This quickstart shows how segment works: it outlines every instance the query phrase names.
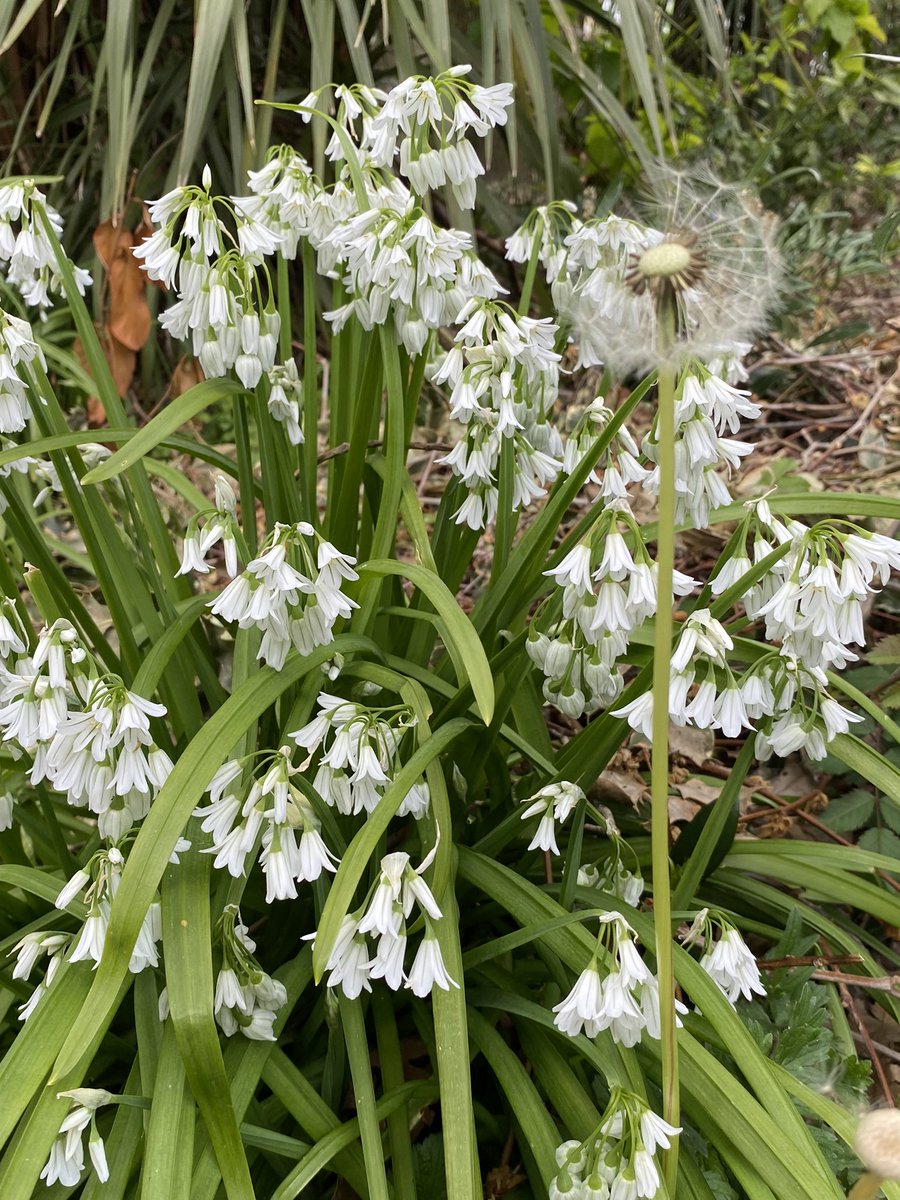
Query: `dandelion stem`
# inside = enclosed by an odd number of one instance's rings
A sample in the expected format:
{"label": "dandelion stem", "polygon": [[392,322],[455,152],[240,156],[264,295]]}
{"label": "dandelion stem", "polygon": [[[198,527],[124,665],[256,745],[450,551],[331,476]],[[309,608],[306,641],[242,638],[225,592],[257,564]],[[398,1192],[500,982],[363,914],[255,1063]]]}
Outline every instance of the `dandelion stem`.
{"label": "dandelion stem", "polygon": [[[660,1016],[661,1071],[664,1119],[673,1125],[678,1126],[680,1107],[674,997],[671,902],[669,864],[668,775],[669,680],[673,622],[672,613],[675,513],[674,400],[674,372],[670,365],[662,365],[659,370],[657,431],[659,473],[659,522],[657,540],[657,607],[654,636],[652,744],[651,775],[651,841],[653,892]],[[677,1140],[665,1157],[666,1182],[670,1194],[674,1194],[677,1169],[677,1144]],[[659,322],[666,325],[669,338],[674,337],[674,306],[662,299],[659,305]]]}
{"label": "dandelion stem", "polygon": [[881,1190],[883,1181],[882,1177],[872,1172],[866,1172],[856,1183],[849,1193],[848,1200],[875,1200]]}

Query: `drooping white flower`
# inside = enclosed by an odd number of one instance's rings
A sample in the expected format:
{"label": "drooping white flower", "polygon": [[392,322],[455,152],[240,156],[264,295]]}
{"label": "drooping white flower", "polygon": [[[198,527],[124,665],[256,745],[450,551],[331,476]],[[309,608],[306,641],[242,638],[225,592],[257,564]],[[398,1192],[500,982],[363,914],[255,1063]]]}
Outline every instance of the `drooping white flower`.
{"label": "drooping white flower", "polygon": [[428,995],[435,986],[448,992],[451,987],[459,987],[458,983],[451,978],[446,969],[437,938],[430,928],[426,928],[426,933],[420,945],[410,970],[406,985],[416,996],[422,998]]}
{"label": "drooping white flower", "polygon": [[69,1098],[72,1102],[72,1108],[61,1124],[59,1135],[51,1147],[50,1156],[40,1175],[49,1187],[58,1182],[65,1187],[73,1187],[78,1184],[85,1170],[82,1136],[89,1129],[88,1150],[93,1169],[101,1183],[109,1180],[109,1170],[103,1141],[97,1129],[95,1117],[97,1109],[112,1102],[114,1098],[112,1094],[100,1089],[79,1088],[72,1091],[58,1093],[58,1099]]}
{"label": "drooping white flower", "polygon": [[[309,761],[318,753],[318,766],[312,784],[324,801],[345,815],[374,811],[401,766],[400,751],[406,731],[415,728],[417,718],[406,704],[374,708],[358,702],[350,702],[324,692],[318,698],[320,713],[303,727],[289,734],[299,746],[309,751]],[[427,811],[429,803],[428,784],[421,779],[410,790],[398,811],[419,818]]]}
{"label": "drooping white flower", "polygon": [[[62,238],[63,222],[59,214],[47,201],[46,197],[32,180],[21,180],[0,186],[0,266],[8,282],[18,290],[27,304],[45,309],[52,304],[51,293],[63,294],[62,276],[53,243],[47,229],[48,224],[57,239]],[[83,295],[91,280],[89,272],[69,263],[78,290]],[[0,370],[0,395],[2,395],[2,370]],[[27,327],[25,322],[17,321],[17,325]]]}
{"label": "drooping white flower", "polygon": [[730,1003],[734,1004],[740,995],[750,1001],[754,996],[766,994],[756,962],[738,930],[726,925],[716,943],[706,950],[700,961],[701,966],[725,994]]}
{"label": "drooping white flower", "polygon": [[259,628],[262,634],[258,657],[275,669],[281,669],[291,647],[304,654],[332,641],[337,621],[350,615],[357,604],[342,592],[343,581],[356,579],[355,558],[341,553],[305,522],[293,525],[277,524],[256,558],[249,562],[244,571],[231,581],[211,604],[211,611],[226,621],[234,621],[242,628]]}
{"label": "drooping white flower", "polygon": [[540,819],[537,829],[528,848],[529,850],[538,848],[558,855],[560,853],[556,840],[556,823],[564,824],[576,805],[584,799],[584,793],[578,785],[562,781],[544,787],[527,800],[525,809],[520,815],[520,820],[527,820],[539,815]]}

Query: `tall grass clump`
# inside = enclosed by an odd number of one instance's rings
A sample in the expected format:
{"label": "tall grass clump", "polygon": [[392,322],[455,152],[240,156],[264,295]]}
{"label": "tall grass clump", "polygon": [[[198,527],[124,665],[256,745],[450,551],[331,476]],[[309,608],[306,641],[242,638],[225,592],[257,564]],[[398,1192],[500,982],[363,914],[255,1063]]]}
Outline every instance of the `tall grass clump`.
{"label": "tall grass clump", "polygon": [[[758,963],[835,953],[894,1016],[869,933],[851,917],[900,926],[890,858],[810,841],[735,839],[742,787],[756,759],[832,756],[900,804],[900,774],[852,728],[866,718],[897,726],[841,677],[864,640],[863,603],[900,564],[900,542],[867,527],[893,503],[879,496],[775,493],[741,504],[729,492],[750,447],[736,435],[759,415],[743,361],[777,301],[779,269],[772,222],[753,196],[706,173],[656,168],[645,220],[583,215],[567,200],[536,209],[506,241],[506,264],[481,258],[474,236],[436,217],[473,210],[485,138],[500,138],[514,113],[512,84],[477,85],[464,65],[391,85],[322,85],[285,110],[327,130],[320,171],[292,144],[274,146],[233,196],[207,167],[150,203],[133,254],[159,299],[159,352],[188,353],[204,376],[138,427],[130,419],[84,298],[91,278],[68,259],[48,180],[13,176],[0,184],[0,256],[6,280],[0,324],[0,481],[5,539],[0,616],[2,1062],[0,1195],[160,1198],[533,1196],[577,1200],[839,1198],[871,1176],[896,1198],[880,1164],[850,1155],[866,1086],[833,985]],[[670,823],[670,736],[680,729],[717,730],[730,746],[728,779],[675,841]],[[101,428],[71,429],[43,317],[68,320],[103,418]],[[440,501],[430,510],[409,459],[427,401],[449,407]],[[596,781],[620,749],[649,744],[649,806],[608,803]],[[819,1074],[777,1056],[765,1031],[789,1009],[817,1030]],[[675,569],[675,532],[726,527],[718,562],[699,579]],[[568,415],[559,386],[571,370],[598,381],[589,405]],[[206,443],[196,422],[226,413],[226,446]]]}

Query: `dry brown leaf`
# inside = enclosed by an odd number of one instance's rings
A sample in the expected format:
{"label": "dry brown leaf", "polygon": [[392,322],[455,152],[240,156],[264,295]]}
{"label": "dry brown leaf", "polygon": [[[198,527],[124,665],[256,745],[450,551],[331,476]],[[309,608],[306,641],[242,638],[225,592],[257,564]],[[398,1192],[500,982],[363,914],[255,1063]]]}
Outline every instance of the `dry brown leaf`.
{"label": "dry brown leaf", "polygon": [[598,779],[592,793],[600,802],[627,803],[637,809],[648,792],[648,786],[638,773],[612,769],[608,769]]}
{"label": "dry brown leaf", "polygon": [[200,382],[205,378],[199,360],[189,355],[184,355],[176,365],[173,372],[170,386],[172,398],[176,398]]}
{"label": "dry brown leaf", "polygon": [[700,806],[706,806],[716,801],[719,797],[722,785],[718,783],[714,784],[695,777],[692,777],[679,785],[676,790],[684,800],[692,802]]}
{"label": "dry brown leaf", "polygon": [[93,243],[107,274],[107,325],[113,337],[124,346],[136,351],[142,348],[150,335],[151,317],[145,296],[146,275],[133,255],[133,249],[140,239],[137,233],[106,220],[93,233]]}
{"label": "dry brown leaf", "polygon": [[670,754],[688,761],[698,767],[713,756],[715,745],[713,730],[702,730],[690,725],[682,726],[670,724],[669,731],[669,740]]}
{"label": "dry brown leaf", "polygon": [[[95,326],[99,340],[111,372],[118,393],[122,398],[126,393],[134,373],[136,362],[136,353],[115,340],[101,327]],[[89,395],[86,400],[87,423],[90,428],[97,428],[107,423],[105,410],[97,395]],[[72,345],[73,353],[88,375],[91,375],[91,369],[80,339],[76,338]]]}
{"label": "dry brown leaf", "polygon": [[776,770],[761,767],[758,771],[758,776],[764,780],[768,789],[783,799],[789,799],[807,795],[816,789],[816,782],[814,778],[799,759],[794,758],[786,761]]}
{"label": "dry brown leaf", "polygon": [[526,1181],[527,1177],[520,1170],[504,1165],[489,1170],[486,1178],[484,1190],[485,1200],[498,1200],[512,1191]]}
{"label": "dry brown leaf", "polygon": [[145,279],[138,264],[129,251],[126,257],[117,257],[110,266],[108,274],[110,300],[108,326],[110,332],[120,343],[134,351],[140,350],[149,338],[151,324],[151,315],[145,296]]}
{"label": "dry brown leaf", "polygon": [[668,816],[670,824],[678,822],[687,822],[693,819],[700,808],[699,804],[694,801],[675,795],[670,795],[668,801]]}

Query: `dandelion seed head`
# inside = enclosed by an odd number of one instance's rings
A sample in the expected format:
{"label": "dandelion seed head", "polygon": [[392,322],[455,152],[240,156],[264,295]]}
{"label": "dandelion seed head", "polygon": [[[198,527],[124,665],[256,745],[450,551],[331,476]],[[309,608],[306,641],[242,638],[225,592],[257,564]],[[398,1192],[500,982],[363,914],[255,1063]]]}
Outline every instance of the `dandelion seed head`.
{"label": "dandelion seed head", "polygon": [[900,1179],[900,1112],[896,1109],[876,1109],[868,1112],[860,1119],[854,1142],[854,1148],[867,1169],[884,1179]]}
{"label": "dandelion seed head", "polygon": [[[710,358],[722,344],[750,340],[764,328],[776,300],[780,278],[780,262],[775,240],[775,222],[750,191],[723,182],[706,169],[686,171],[660,166],[651,177],[651,197],[646,206],[646,246],[633,248],[623,282],[622,320],[606,327],[606,358],[614,366],[622,370],[650,369],[663,365],[679,365],[691,358]],[[674,334],[660,318],[662,307],[670,302],[675,312]]]}

